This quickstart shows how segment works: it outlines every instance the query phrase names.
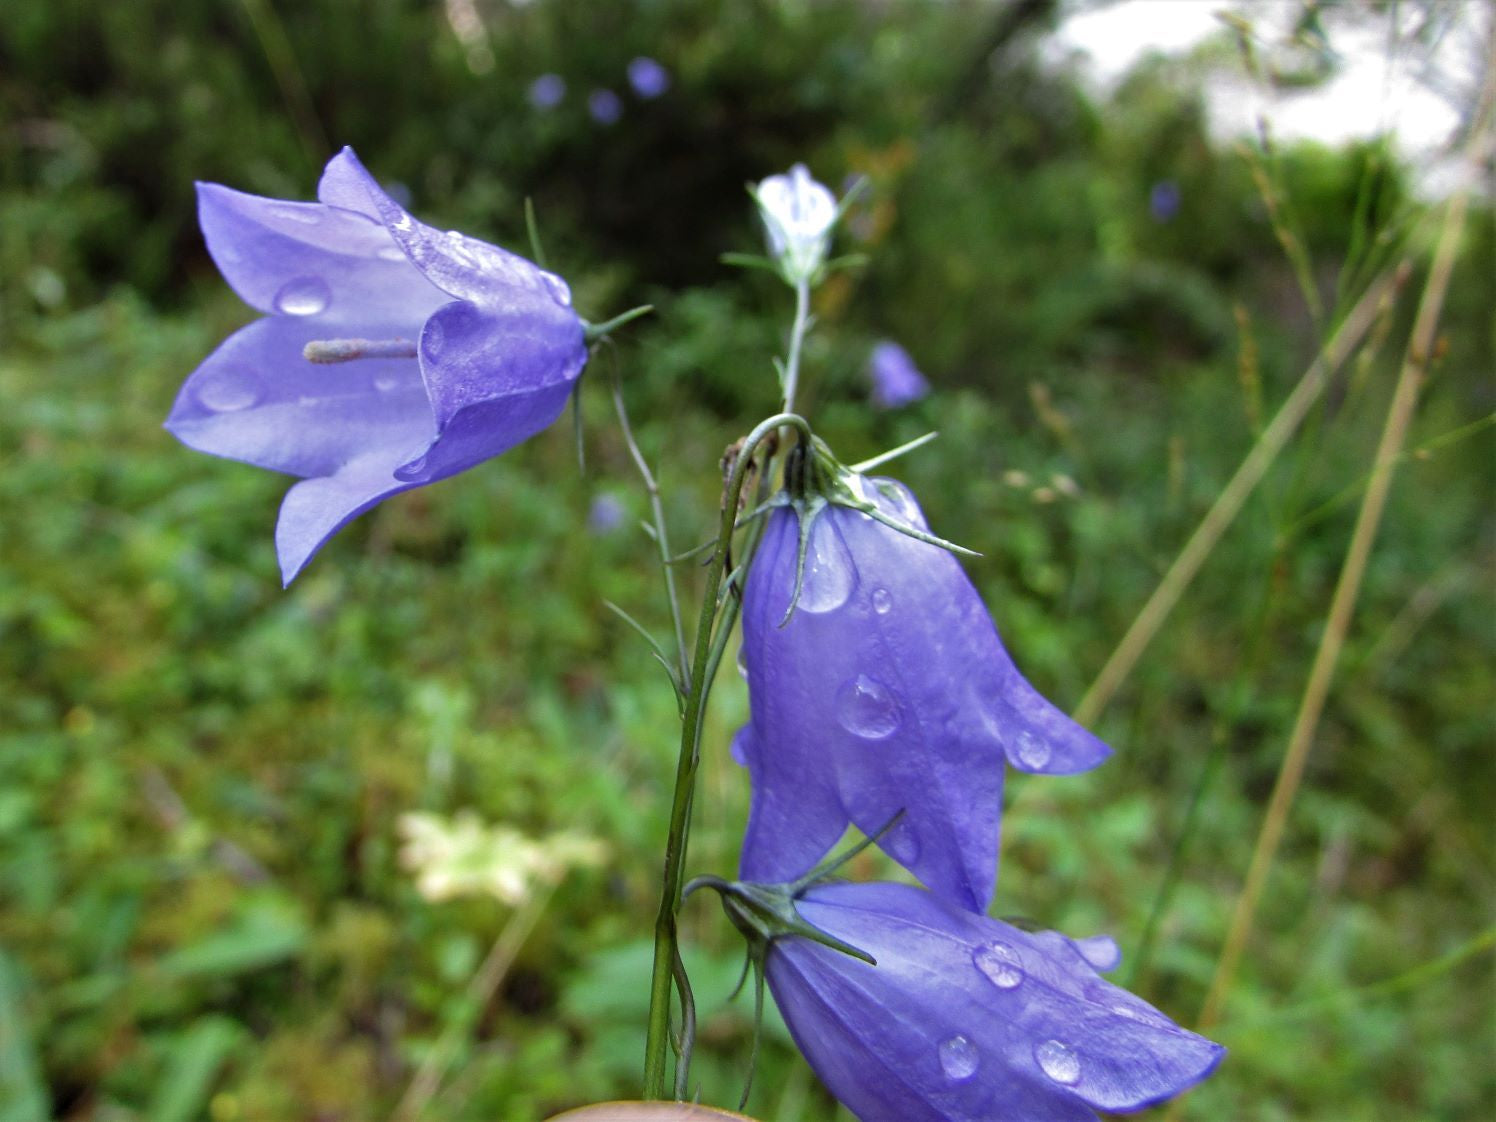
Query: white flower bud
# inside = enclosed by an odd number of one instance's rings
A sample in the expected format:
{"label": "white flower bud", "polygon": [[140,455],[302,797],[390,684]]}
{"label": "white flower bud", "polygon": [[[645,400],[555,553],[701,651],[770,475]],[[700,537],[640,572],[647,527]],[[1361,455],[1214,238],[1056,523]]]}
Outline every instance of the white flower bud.
{"label": "white flower bud", "polygon": [[810,279],[824,262],[829,246],[831,229],[837,218],[837,201],[828,188],[813,179],[804,164],[796,164],[788,174],[768,177],[759,184],[755,195],[766,230],[770,254],[778,260],[787,280],[794,283]]}

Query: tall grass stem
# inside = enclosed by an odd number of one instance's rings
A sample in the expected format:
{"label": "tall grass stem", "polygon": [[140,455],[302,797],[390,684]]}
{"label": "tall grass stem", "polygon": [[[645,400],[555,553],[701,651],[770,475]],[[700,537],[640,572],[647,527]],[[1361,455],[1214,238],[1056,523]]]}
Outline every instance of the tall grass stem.
{"label": "tall grass stem", "polygon": [[1205,1031],[1219,1018],[1230,991],[1267,878],[1280,845],[1289,812],[1298,789],[1351,620],[1397,464],[1400,459],[1418,395],[1427,374],[1428,360],[1461,235],[1469,194],[1462,189],[1450,201],[1374,460],[1374,472],[1362,500],[1319,644],[1242,889],[1197,1026]]}

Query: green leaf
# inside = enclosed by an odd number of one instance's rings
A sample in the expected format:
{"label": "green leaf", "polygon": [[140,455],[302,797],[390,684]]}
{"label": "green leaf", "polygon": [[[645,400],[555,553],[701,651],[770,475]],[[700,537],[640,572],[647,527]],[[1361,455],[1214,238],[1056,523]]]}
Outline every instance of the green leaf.
{"label": "green leaf", "polygon": [[20,975],[9,956],[0,949],[0,1122],[46,1122],[50,1114],[48,1093],[22,1009]]}
{"label": "green leaf", "polygon": [[156,1122],[188,1122],[200,1116],[218,1071],[243,1032],[237,1023],[223,1016],[209,1015],[198,1019],[173,1045],[167,1058],[166,1069],[157,1087],[146,1116]]}

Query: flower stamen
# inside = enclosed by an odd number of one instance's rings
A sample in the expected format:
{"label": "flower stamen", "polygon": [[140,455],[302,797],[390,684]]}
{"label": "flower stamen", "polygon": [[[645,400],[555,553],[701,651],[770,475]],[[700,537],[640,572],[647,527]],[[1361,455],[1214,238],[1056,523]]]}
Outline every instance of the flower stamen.
{"label": "flower stamen", "polygon": [[311,340],[303,347],[303,356],[307,361],[319,364],[335,364],[361,359],[415,358],[417,353],[414,341],[401,338],[378,340],[351,338],[345,339]]}

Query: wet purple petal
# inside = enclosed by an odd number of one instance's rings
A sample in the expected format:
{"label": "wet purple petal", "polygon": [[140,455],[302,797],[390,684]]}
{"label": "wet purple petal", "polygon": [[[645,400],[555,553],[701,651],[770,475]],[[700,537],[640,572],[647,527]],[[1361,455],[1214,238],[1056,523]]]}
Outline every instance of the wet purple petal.
{"label": "wet purple petal", "polygon": [[[1028,772],[1067,773],[1094,767],[1110,750],[1041,697],[1017,672],[971,582],[949,551],[915,540],[848,507],[831,506],[812,525],[799,603],[783,627],[795,581],[798,516],[789,506],[773,512],[748,578],[743,609],[743,648],[750,690],[751,751],[747,752],[754,790],[749,841],[768,832],[787,834],[771,846],[752,846],[744,874],[752,879],[793,880],[825,853],[824,839],[849,819],[867,834],[881,829],[902,809],[905,817],[878,844],[940,896],[976,911],[986,910],[996,876],[1004,760]],[[924,519],[908,490],[890,481],[864,480],[862,489],[889,516],[923,530]]]}
{"label": "wet purple petal", "polygon": [[1134,1111],[1176,1095],[1209,1075],[1225,1052],[1219,1045],[1182,1029],[1145,1001],[1099,978],[1071,940],[1050,931],[1034,934],[950,906],[918,888],[893,884],[832,884],[809,889],[798,907],[807,922],[873,955],[876,967],[801,937],[782,937],[770,946],[766,973],[776,1001],[802,1051],[828,1088],[862,1119],[928,1119],[934,1122],[977,1122],[988,1118],[1093,1121],[1096,1110]]}
{"label": "wet purple petal", "polygon": [[583,330],[564,281],[509,252],[454,232],[441,233],[411,218],[346,149],[328,163],[319,186],[319,204],[263,199],[211,184],[199,184],[200,216],[210,251],[226,277],[249,304],[271,314],[234,334],[188,377],[166,426],[192,448],[307,477],[287,495],[276,536],[282,569],[288,583],[337,529],[385,497],[472,467],[540,431],[560,414],[587,358]]}

